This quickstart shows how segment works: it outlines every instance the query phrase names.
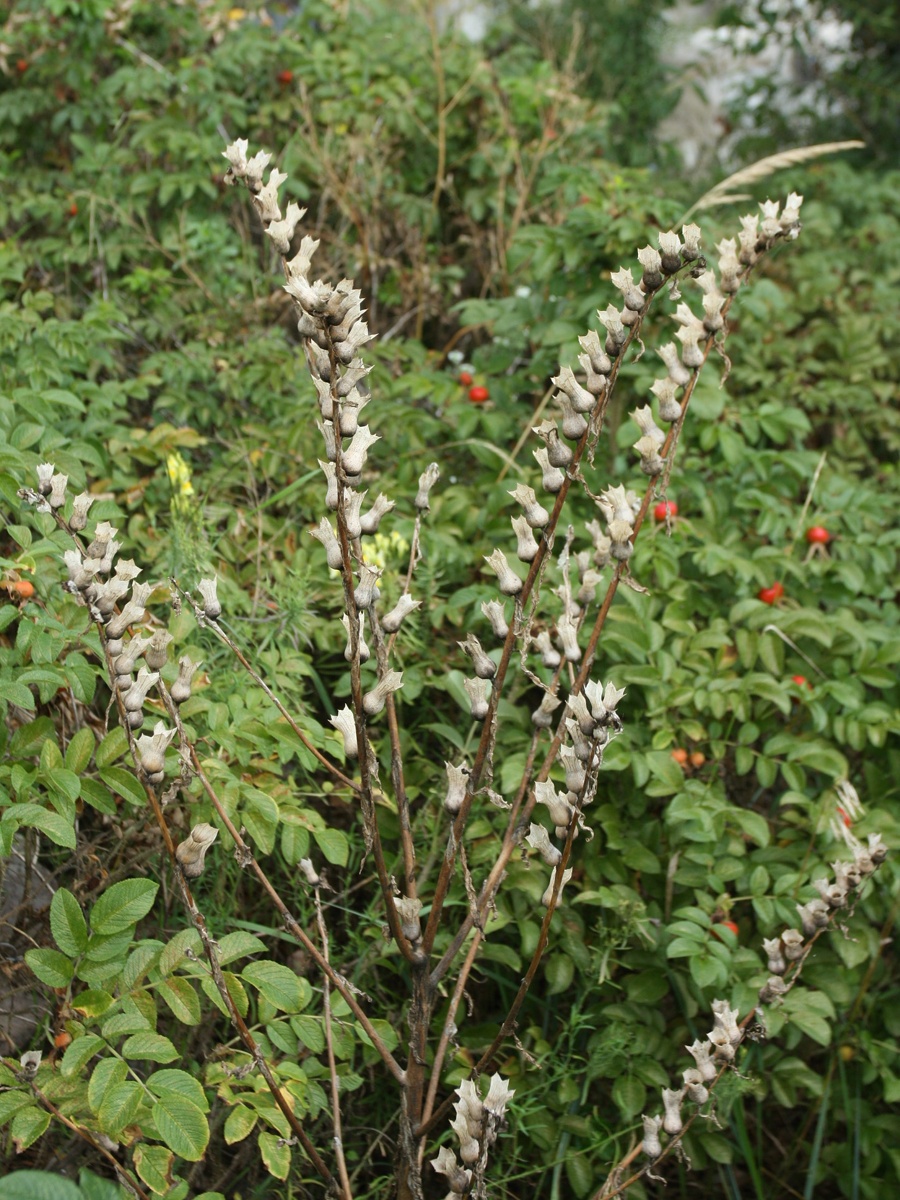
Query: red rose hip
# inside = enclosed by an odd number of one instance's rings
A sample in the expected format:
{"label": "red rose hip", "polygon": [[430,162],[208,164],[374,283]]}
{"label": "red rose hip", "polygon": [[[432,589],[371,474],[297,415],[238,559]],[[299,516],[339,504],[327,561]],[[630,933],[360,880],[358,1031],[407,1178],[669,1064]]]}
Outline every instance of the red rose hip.
{"label": "red rose hip", "polygon": [[758,593],[758,599],[767,604],[774,605],[776,601],[784,596],[784,585],[777,581],[769,586],[761,589]]}
{"label": "red rose hip", "polygon": [[487,401],[490,395],[488,388],[483,386],[478,385],[470,388],[468,395],[471,402],[477,404],[481,404]]}
{"label": "red rose hip", "polygon": [[669,516],[673,517],[677,515],[678,511],[677,503],[673,502],[660,502],[653,508],[653,515],[656,521],[664,521]]}
{"label": "red rose hip", "polygon": [[822,545],[826,544],[831,540],[831,536],[828,530],[824,526],[817,525],[809,528],[806,532],[806,539],[809,544],[814,545]]}

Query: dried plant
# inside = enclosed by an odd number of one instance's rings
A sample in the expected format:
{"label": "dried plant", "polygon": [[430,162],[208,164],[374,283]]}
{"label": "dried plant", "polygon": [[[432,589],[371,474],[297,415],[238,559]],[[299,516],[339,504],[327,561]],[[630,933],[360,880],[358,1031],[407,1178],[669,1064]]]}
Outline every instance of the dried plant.
{"label": "dried plant", "polygon": [[[295,1144],[336,1197],[351,1200],[353,1186],[344,1147],[341,1082],[334,1052],[333,1005],[340,1001],[357,1021],[398,1091],[400,1112],[396,1181],[399,1200],[421,1200],[429,1188],[422,1173],[444,1176],[449,1196],[487,1196],[492,1146],[515,1111],[514,1092],[498,1070],[551,937],[552,922],[576,860],[576,838],[591,838],[590,807],[603,787],[601,768],[608,745],[628,729],[624,687],[591,676],[608,615],[619,586],[642,590],[629,565],[652,499],[666,494],[682,429],[700,373],[713,352],[724,359],[730,307],[763,255],[800,232],[800,196],[763,204],[761,215],[744,216],[739,236],[721,241],[709,266],[697,224],[664,233],[637,253],[638,269],[622,268],[611,277],[619,299],[598,313],[599,326],[579,338],[578,371],[564,364],[552,381],[557,415],[538,424],[534,487],[520,482],[511,492],[513,540],[484,559],[498,587],[459,643],[470,669],[465,688],[480,735],[473,756],[446,764],[446,790],[427,818],[443,824],[444,852],[434,873],[417,841],[400,729],[403,678],[394,651],[405,620],[422,602],[415,594],[421,535],[441,466],[432,462],[409,501],[416,516],[407,569],[398,580],[400,597],[386,613],[381,602],[383,574],[367,554],[368,543],[396,504],[381,494],[371,502],[379,448],[377,391],[370,393],[364,299],[349,279],[329,284],[313,266],[319,242],[297,233],[304,211],[278,198],[286,176],[240,139],[227,148],[227,182],[245,187],[281,263],[318,404],[324,490],[321,517],[312,532],[340,581],[343,613],[335,634],[350,668],[350,702],[329,718],[339,738],[333,756],[317,747],[225,626],[215,578],[201,582],[198,597],[184,593],[201,625],[222,642],[275,706],[333,783],[358,802],[365,844],[377,876],[385,918],[409,983],[404,1056],[390,1049],[367,1002],[338,967],[322,901],[322,866],[304,858],[298,866],[317,913],[315,930],[304,929],[275,887],[210,779],[179,710],[189,698],[197,664],[183,657],[171,687],[164,680],[169,638],[163,631],[141,634],[151,587],[136,580],[140,567],[117,558],[116,529],[101,521],[87,540],[89,496],[66,500],[66,479],[48,462],[39,469],[37,490],[22,493],[74,538],[65,558],[71,592],[85,604],[100,633],[117,711],[173,866],[184,905],[202,945],[212,985],[246,1052],[245,1065],[232,1067],[227,1093],[236,1104],[246,1071],[257,1069],[287,1125],[280,1147]],[[240,866],[253,874],[286,928],[311,959],[322,985],[331,1154],[314,1145],[282,1076],[276,1077],[223,971],[220,949],[191,891],[221,830],[232,840]],[[448,1052],[464,1034],[457,1025],[468,981],[490,934],[491,913],[513,857],[528,856],[547,879],[537,944],[496,1036],[451,1096],[441,1086]],[[677,304],[675,339],[657,349],[663,368],[647,401],[632,413],[639,434],[634,446],[646,484],[641,494],[621,483],[596,483],[592,458],[624,360],[637,343],[653,301],[691,285],[699,302]],[[697,1064],[684,1072],[683,1087],[663,1091],[664,1114],[644,1117],[646,1167],[623,1179],[639,1148],[618,1164],[601,1196],[612,1197],[659,1168],[712,1097],[757,1014],[739,1018],[726,1002],[715,1001],[712,1033],[689,1049]],[[836,880],[801,908],[802,932],[789,930],[767,947],[772,974],[759,1003],[775,1003],[795,982],[811,946],[885,857],[877,837],[836,869]],[[525,769],[509,798],[495,791],[500,704],[518,674],[540,690]],[[478,879],[466,859],[466,830],[475,813],[493,811],[500,828],[494,861]],[[192,779],[199,780],[213,814],[176,847],[168,815]],[[399,846],[386,846],[378,809],[387,793],[396,810]],[[572,494],[586,496],[596,516],[580,528],[566,523]],[[447,902],[458,878],[467,900],[463,911]],[[149,704],[166,715],[144,734]],[[129,1187],[144,1195],[133,1174],[115,1160]],[[380,766],[386,741],[389,780]]]}

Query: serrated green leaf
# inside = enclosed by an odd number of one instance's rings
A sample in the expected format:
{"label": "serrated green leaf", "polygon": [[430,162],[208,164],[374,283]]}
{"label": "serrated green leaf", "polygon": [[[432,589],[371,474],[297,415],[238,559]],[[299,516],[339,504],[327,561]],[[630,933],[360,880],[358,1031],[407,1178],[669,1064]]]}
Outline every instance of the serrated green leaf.
{"label": "serrated green leaf", "polygon": [[[242,1017],[246,1017],[249,1010],[249,998],[239,978],[231,972],[223,971],[223,976],[226,987],[238,1012]],[[215,982],[209,975],[200,976],[201,988],[221,1012],[230,1019],[231,1014],[219,992]]]}
{"label": "serrated green leaf", "polygon": [[131,943],[133,935],[133,930],[130,926],[121,932],[113,934],[105,935],[94,932],[90,935],[84,956],[88,961],[101,963],[113,960],[122,960]]}
{"label": "serrated green leaf", "polygon": [[224,1125],[224,1137],[226,1144],[232,1145],[245,1139],[252,1131],[258,1121],[258,1114],[244,1105],[239,1104],[232,1108]]}
{"label": "serrated green leaf", "polygon": [[324,1050],[325,1044],[324,1032],[321,1018],[305,1015],[290,1017],[290,1026],[301,1043],[314,1054],[319,1054]]}
{"label": "serrated green leaf", "polygon": [[90,920],[92,929],[95,933],[110,935],[124,931],[146,915],[153,906],[159,885],[149,880],[141,879],[129,879],[113,885],[100,898],[92,909]]}
{"label": "serrated green leaf", "polygon": [[311,997],[311,988],[307,981],[299,977],[287,967],[269,960],[263,960],[249,964],[241,973],[241,978],[254,985],[273,1006],[287,1012],[301,1012]]}
{"label": "serrated green leaf", "polygon": [[128,1077],[128,1065],[117,1058],[107,1058],[102,1060],[94,1067],[88,1087],[88,1102],[93,1112],[97,1113],[103,1101],[105,1094],[108,1089],[121,1083]]}
{"label": "serrated green leaf", "polygon": [[160,954],[158,965],[158,969],[163,976],[168,976],[184,961],[188,950],[198,956],[202,955],[203,950],[202,941],[198,932],[192,925],[171,937]]}
{"label": "serrated green leaf", "polygon": [[88,1034],[77,1038],[70,1043],[65,1052],[60,1068],[62,1076],[68,1078],[79,1073],[90,1059],[104,1048],[105,1044],[104,1040],[96,1035]]}
{"label": "serrated green leaf", "polygon": [[53,988],[65,988],[73,978],[74,968],[72,961],[61,952],[47,948],[27,950],[24,957],[30,969],[42,982]]}
{"label": "serrated green leaf", "polygon": [[135,1150],[134,1158],[135,1168],[142,1181],[157,1195],[165,1195],[172,1186],[172,1169],[174,1157],[171,1151],[164,1147],[141,1144]]}
{"label": "serrated green leaf", "polygon": [[196,1105],[182,1096],[168,1091],[153,1105],[152,1116],[160,1137],[175,1154],[189,1161],[200,1161],[209,1141],[209,1131],[206,1116]]}
{"label": "serrated green leaf", "polygon": [[262,1160],[270,1175],[278,1179],[286,1180],[290,1172],[291,1158],[290,1147],[282,1143],[281,1139],[273,1134],[262,1132],[259,1136],[258,1143]]}
{"label": "serrated green leaf", "polygon": [[50,910],[50,919],[51,931],[58,947],[65,954],[74,957],[83,952],[87,945],[88,935],[86,922],[81,908],[73,894],[64,888],[59,888],[54,894]]}
{"label": "serrated green leaf", "polygon": [[224,965],[240,958],[259,953],[265,953],[267,949],[266,945],[261,939],[246,931],[235,931],[217,939],[218,950],[217,954],[220,965]]}
{"label": "serrated green leaf", "polygon": [[102,1131],[113,1137],[133,1121],[140,1106],[143,1090],[140,1084],[132,1080],[128,1080],[111,1086],[105,1092],[97,1117]]}
{"label": "serrated green leaf", "polygon": [[51,1117],[49,1112],[35,1106],[19,1109],[15,1115],[10,1126],[10,1133],[17,1153],[21,1153],[41,1137],[49,1126]]}
{"label": "serrated green leaf", "polygon": [[164,948],[161,942],[152,939],[139,944],[129,955],[122,976],[122,987],[127,990],[131,990],[144,976],[151,967],[158,962],[161,953]]}
{"label": "serrated green leaf", "polygon": [[121,1049],[122,1055],[126,1058],[164,1063],[171,1062],[177,1059],[179,1055],[174,1045],[169,1038],[159,1034],[150,1032],[141,1032],[127,1038]]}
{"label": "serrated green leaf", "polygon": [[209,1112],[209,1104],[202,1086],[198,1080],[184,1070],[168,1068],[153,1073],[146,1081],[148,1088],[158,1097],[167,1092],[173,1092],[189,1100],[203,1112]]}
{"label": "serrated green leaf", "polygon": [[323,855],[330,864],[341,866],[346,866],[349,858],[349,842],[346,835],[342,831],[333,829],[313,829],[312,835]]}
{"label": "serrated green leaf", "polygon": [[163,981],[158,990],[160,996],[178,1020],[184,1024],[191,1026],[199,1024],[201,1017],[201,1009],[199,999],[190,981],[183,977],[175,976]]}
{"label": "serrated green leaf", "polygon": [[0,1128],[11,1120],[15,1113],[33,1103],[33,1097],[29,1091],[8,1091],[0,1094]]}
{"label": "serrated green leaf", "polygon": [[103,1024],[101,1030],[103,1037],[111,1041],[126,1034],[135,1034],[153,1031],[152,1026],[145,1015],[137,1010],[123,1013],[118,1013],[108,1018]]}

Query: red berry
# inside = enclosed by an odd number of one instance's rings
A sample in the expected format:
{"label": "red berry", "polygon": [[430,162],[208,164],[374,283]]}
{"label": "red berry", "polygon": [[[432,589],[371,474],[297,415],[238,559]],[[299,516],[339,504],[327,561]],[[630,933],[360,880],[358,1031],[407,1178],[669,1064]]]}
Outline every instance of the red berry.
{"label": "red berry", "polygon": [[678,511],[677,503],[673,502],[660,502],[654,507],[653,514],[656,521],[664,521],[668,515],[673,517],[677,515]]}
{"label": "red berry", "polygon": [[807,542],[813,545],[822,545],[826,544],[831,540],[831,536],[829,532],[825,527],[817,525],[809,528],[806,532],[806,538]]}
{"label": "red berry", "polygon": [[294,77],[293,72],[289,69],[284,69],[279,71],[276,78],[279,83],[286,86],[292,82]]}
{"label": "red berry", "polygon": [[19,73],[23,73],[27,71],[29,67],[29,61],[23,58],[19,58],[16,63],[16,68]]}
{"label": "red berry", "polygon": [[688,753],[686,749],[682,748],[676,748],[671,751],[671,757],[682,767],[686,766],[688,762]]}
{"label": "red berry", "polygon": [[473,382],[473,377],[468,371],[463,371],[459,374],[458,383],[464,387],[470,387]]}
{"label": "red berry", "polygon": [[690,763],[693,768],[698,769],[704,765],[706,761],[705,755],[701,751],[696,751],[690,754]]}
{"label": "red berry", "polygon": [[478,404],[482,404],[488,400],[490,395],[488,388],[483,386],[475,386],[470,388],[468,395],[471,402]]}
{"label": "red berry", "polygon": [[774,605],[776,601],[784,596],[784,586],[778,581],[768,587],[761,589],[758,593],[758,597],[762,602],[770,605]]}
{"label": "red berry", "polygon": [[75,217],[78,213],[78,209],[77,205],[74,201],[68,208],[67,212],[70,217]]}
{"label": "red berry", "polygon": [[791,681],[799,687],[803,687],[812,690],[813,686],[803,675],[796,674],[791,676]]}

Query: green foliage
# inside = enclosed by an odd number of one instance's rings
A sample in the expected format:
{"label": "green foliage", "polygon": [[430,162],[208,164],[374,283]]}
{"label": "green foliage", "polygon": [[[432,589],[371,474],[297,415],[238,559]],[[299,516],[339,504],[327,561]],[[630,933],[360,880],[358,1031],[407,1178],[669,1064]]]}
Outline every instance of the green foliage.
{"label": "green foliage", "polygon": [[[96,496],[90,519],[110,520],[148,579],[218,573],[230,628],[317,747],[340,761],[340,740],[327,721],[350,692],[334,580],[306,529],[320,516],[322,487],[310,428],[316,406],[270,258],[238,197],[222,189],[222,128],[277,149],[334,278],[353,274],[371,299],[375,404],[390,414],[378,449],[379,487],[399,500],[397,521],[376,542],[389,601],[410,547],[416,477],[435,456],[442,462],[415,582],[424,604],[399,635],[401,735],[419,844],[437,862],[443,762],[470,755],[479,733],[467,715],[459,641],[472,627],[488,642],[479,604],[495,595],[480,569],[482,556],[508,541],[508,488],[534,476],[528,451],[515,451],[556,369],[612,293],[605,278],[702,189],[692,180],[670,188],[605,152],[646,162],[651,145],[621,124],[622,87],[585,101],[531,42],[473,47],[386,4],[353,9],[352,37],[332,5],[314,1],[273,31],[259,7],[132,5],[118,30],[102,5],[18,3],[5,34],[0,119],[7,186],[0,190],[0,490],[6,522],[0,561],[9,596],[0,607],[0,853],[41,835],[42,858],[64,880],[24,961],[46,998],[34,1090],[11,1056],[0,1067],[0,1125],[8,1158],[71,1142],[37,1092],[85,1130],[114,1140],[146,1189],[172,1200],[216,1181],[234,1146],[253,1145],[223,1189],[250,1191],[266,1173],[293,1189],[307,1169],[284,1116],[235,1034],[197,933],[180,916],[122,730],[106,722],[111,698],[95,629],[63,585],[65,540],[50,517],[25,510],[17,495],[45,460]],[[501,1062],[517,1093],[508,1136],[497,1142],[497,1180],[523,1178],[534,1195],[589,1195],[686,1061],[681,1047],[703,1034],[714,995],[749,1011],[767,974],[759,942],[785,928],[838,851],[829,831],[842,778],[854,780],[869,811],[853,831],[898,837],[897,471],[898,178],[830,163],[791,178],[807,196],[802,241],[780,252],[738,300],[724,387],[712,360],[691,406],[668,494],[679,515],[642,531],[631,567],[643,591],[620,590],[602,638],[597,676],[627,687],[624,734],[611,745],[565,904],[554,919],[549,952],[519,1022],[521,1047]],[[686,1145],[697,1171],[756,1170],[760,1131],[782,1126],[793,1189],[820,1175],[866,1198],[898,1187],[896,1015],[896,968],[882,957],[898,880],[888,864],[845,925],[819,942],[799,987],[766,1016],[770,1040],[751,1046],[721,1107],[722,1133],[698,1123]],[[160,587],[147,608],[173,636],[167,681],[184,653],[205,664],[182,715],[206,775],[307,928],[316,918],[296,871],[311,856],[336,890],[327,911],[341,971],[371,997],[377,1031],[391,1051],[404,1043],[403,971],[387,941],[354,805],[187,609],[172,613]],[[294,1111],[321,1146],[331,1137],[322,996],[221,833],[197,888],[227,990]],[[510,863],[445,1087],[455,1086],[494,1036],[537,942],[547,870],[517,854]],[[342,999],[332,996],[333,1049],[353,1128],[389,1128],[395,1110],[370,1039]],[[503,706],[494,786],[510,799],[526,763],[537,690],[521,679]],[[637,432],[622,409],[611,410],[597,452],[597,478],[641,482],[629,450]],[[11,1171],[0,1196],[105,1198],[111,1183]],[[478,882],[496,859],[496,815],[485,806],[467,827],[467,861]],[[384,1194],[389,1167],[351,1138],[347,1149],[371,1196]],[[445,353],[455,336],[491,403],[472,406]],[[629,408],[643,403],[657,369],[649,351],[622,371]],[[622,59],[649,130],[667,99]],[[177,800],[187,826],[214,816],[197,778]],[[394,801],[384,795],[378,813],[394,870],[400,871]],[[811,553],[804,531],[819,523],[833,535],[824,553]],[[707,247],[735,223],[705,218]],[[458,880],[446,911],[461,917],[468,899]],[[550,625],[558,610],[552,574],[542,596]],[[777,579],[786,596],[769,606],[756,593]],[[815,1144],[805,1116],[817,1104],[824,1134]],[[581,497],[572,521],[594,515]]]}

